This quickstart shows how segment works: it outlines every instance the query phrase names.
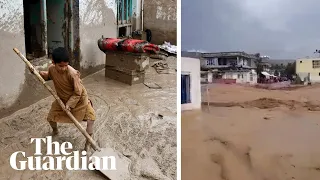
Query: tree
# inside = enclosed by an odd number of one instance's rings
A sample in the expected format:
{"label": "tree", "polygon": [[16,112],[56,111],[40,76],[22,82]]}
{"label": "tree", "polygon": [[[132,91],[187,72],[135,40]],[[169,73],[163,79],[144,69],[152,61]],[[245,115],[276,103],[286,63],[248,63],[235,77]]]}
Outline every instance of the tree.
{"label": "tree", "polygon": [[259,73],[260,75],[263,70],[262,63],[262,58],[260,57],[260,53],[256,53],[255,55],[256,59],[255,61],[257,68],[257,70],[256,70],[259,77]]}
{"label": "tree", "polygon": [[277,76],[279,76],[279,70],[277,69],[275,69],[274,75]]}
{"label": "tree", "polygon": [[295,62],[293,63],[288,63],[285,69],[285,73],[287,77],[287,78],[292,79],[293,79],[293,77],[296,73],[296,63]]}

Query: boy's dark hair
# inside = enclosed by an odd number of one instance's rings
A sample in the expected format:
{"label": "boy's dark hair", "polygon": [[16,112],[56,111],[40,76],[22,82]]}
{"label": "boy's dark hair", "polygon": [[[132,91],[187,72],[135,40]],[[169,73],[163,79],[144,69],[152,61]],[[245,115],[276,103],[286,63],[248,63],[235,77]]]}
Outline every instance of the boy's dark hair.
{"label": "boy's dark hair", "polygon": [[63,47],[59,47],[55,49],[54,50],[52,53],[52,58],[54,62],[54,63],[69,62],[69,55],[68,51],[64,48]]}

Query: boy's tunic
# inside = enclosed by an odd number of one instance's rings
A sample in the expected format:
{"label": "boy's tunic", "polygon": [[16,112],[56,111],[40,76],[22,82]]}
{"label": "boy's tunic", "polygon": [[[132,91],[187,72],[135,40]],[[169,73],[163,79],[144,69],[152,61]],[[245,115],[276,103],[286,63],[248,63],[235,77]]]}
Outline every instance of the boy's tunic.
{"label": "boy's tunic", "polygon": [[[90,103],[88,97],[86,89],[84,87],[80,78],[80,72],[76,70],[70,66],[68,66],[68,70],[63,73],[59,73],[55,68],[53,64],[49,68],[48,73],[49,79],[53,80],[56,92],[58,96],[64,104],[68,104],[71,109],[71,112],[75,118],[79,121],[86,120],[95,120],[95,112]],[[56,99],[52,104],[50,111],[46,120],[50,121],[62,123],[73,123],[71,119],[68,116],[62,109]]]}

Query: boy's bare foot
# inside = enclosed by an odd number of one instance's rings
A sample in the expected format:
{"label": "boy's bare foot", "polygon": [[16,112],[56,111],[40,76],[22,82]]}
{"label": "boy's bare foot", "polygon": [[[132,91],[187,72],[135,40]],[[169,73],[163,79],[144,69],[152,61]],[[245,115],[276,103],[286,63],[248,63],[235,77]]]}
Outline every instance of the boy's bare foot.
{"label": "boy's bare foot", "polygon": [[52,134],[53,136],[58,135],[59,132],[58,129],[53,129]]}
{"label": "boy's bare foot", "polygon": [[58,130],[57,123],[55,122],[50,121],[49,123],[52,129],[52,135],[54,136],[58,134]]}
{"label": "boy's bare foot", "polygon": [[[84,150],[87,152],[90,150],[91,149],[89,149],[91,145],[87,139],[86,141]],[[92,137],[94,136],[92,134],[88,134]]]}
{"label": "boy's bare foot", "polygon": [[87,152],[88,152],[90,147],[90,143],[87,142],[89,141],[86,141],[84,150]]}

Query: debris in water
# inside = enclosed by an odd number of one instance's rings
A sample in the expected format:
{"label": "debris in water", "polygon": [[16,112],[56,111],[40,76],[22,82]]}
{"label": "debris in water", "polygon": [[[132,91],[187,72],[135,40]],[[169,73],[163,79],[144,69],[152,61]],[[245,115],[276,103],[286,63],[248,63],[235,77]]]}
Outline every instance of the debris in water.
{"label": "debris in water", "polygon": [[148,82],[143,84],[151,89],[161,89],[163,88],[159,85],[155,83],[151,82]]}

